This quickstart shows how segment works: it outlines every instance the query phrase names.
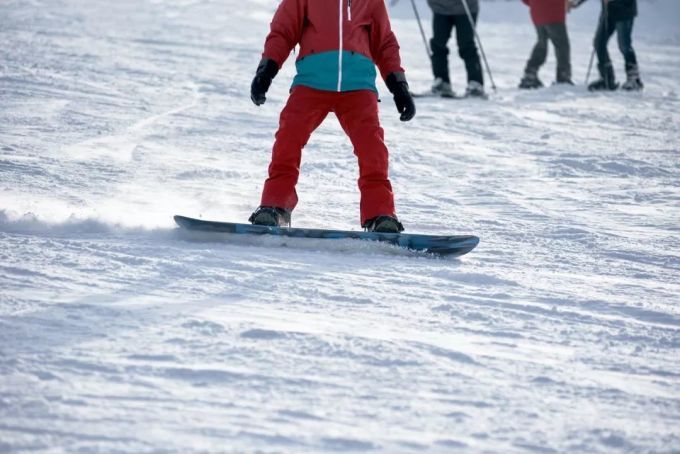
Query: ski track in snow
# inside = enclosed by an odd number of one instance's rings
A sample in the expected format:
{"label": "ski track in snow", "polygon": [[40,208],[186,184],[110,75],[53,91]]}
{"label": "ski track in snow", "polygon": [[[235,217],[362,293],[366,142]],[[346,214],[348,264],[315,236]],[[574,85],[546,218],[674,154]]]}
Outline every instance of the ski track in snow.
{"label": "ski track in snow", "polygon": [[[677,452],[680,442],[680,133],[680,36],[676,30],[680,1],[641,2],[634,37],[646,90],[642,93],[590,94],[582,86],[598,9],[593,0],[569,16],[576,87],[524,92],[515,89],[535,35],[521,2],[483,2],[479,29],[498,89],[487,102],[418,99],[416,120],[402,125],[383,83],[381,115],[391,153],[391,173],[399,214],[410,232],[476,234],[482,238],[477,250],[460,259],[439,259],[378,244],[267,238],[246,239],[182,234],[172,224],[173,213],[243,221],[257,204],[276,126],[294,70],[291,57],[274,82],[266,104],[256,109],[248,98],[249,85],[276,2],[222,0],[144,1],[11,0],[0,3],[0,451],[253,452],[349,451],[518,452]],[[357,168],[348,141],[331,115],[305,148],[295,226],[358,229]],[[390,13],[413,91],[427,90],[431,75],[409,1],[401,0]],[[462,66],[451,43],[453,88],[463,91]],[[620,79],[623,64],[613,39],[610,49]],[[552,53],[540,76],[549,84],[554,67]],[[417,2],[428,30],[429,9]]]}

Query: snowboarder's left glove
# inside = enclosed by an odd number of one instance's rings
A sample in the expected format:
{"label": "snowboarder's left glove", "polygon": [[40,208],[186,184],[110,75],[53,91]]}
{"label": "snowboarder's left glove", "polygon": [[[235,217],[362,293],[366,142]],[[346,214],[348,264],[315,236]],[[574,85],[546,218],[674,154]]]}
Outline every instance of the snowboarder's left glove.
{"label": "snowboarder's left glove", "polygon": [[265,103],[266,99],[265,95],[269,88],[274,77],[275,77],[279,70],[278,64],[274,60],[267,58],[263,58],[258,65],[255,76],[251,84],[251,99],[255,105],[259,106]]}
{"label": "snowboarder's left glove", "polygon": [[413,98],[409,90],[409,87],[403,72],[394,72],[389,74],[385,80],[387,86],[389,90],[393,95],[395,104],[400,115],[400,121],[409,121],[415,116],[416,110]]}

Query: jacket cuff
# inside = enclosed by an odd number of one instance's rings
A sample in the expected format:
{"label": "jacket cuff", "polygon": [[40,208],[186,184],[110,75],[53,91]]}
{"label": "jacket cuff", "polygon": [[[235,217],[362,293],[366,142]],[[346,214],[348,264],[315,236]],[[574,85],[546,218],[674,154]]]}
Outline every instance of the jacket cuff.
{"label": "jacket cuff", "polygon": [[391,93],[395,93],[395,91],[399,89],[400,85],[401,86],[405,84],[408,90],[408,84],[404,72],[391,72],[385,80],[386,85]]}
{"label": "jacket cuff", "polygon": [[272,59],[267,57],[263,57],[260,61],[256,70],[256,74],[266,76],[272,79],[276,76],[280,68],[278,63]]}

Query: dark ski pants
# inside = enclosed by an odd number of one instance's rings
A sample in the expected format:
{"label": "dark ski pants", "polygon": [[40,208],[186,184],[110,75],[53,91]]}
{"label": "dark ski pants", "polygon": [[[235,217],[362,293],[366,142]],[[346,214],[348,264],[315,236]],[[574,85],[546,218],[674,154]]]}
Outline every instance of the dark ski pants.
{"label": "dark ski pants", "polygon": [[626,73],[638,72],[637,57],[632,45],[632,35],[634,19],[614,21],[608,19],[607,14],[602,14],[599,23],[594,40],[594,47],[597,54],[599,66],[601,69],[611,66],[611,61],[607,47],[609,40],[615,31],[617,34],[618,46],[624,58]]}
{"label": "dark ski pants", "polygon": [[555,52],[557,61],[556,78],[557,82],[563,82],[571,80],[570,45],[566,23],[555,23],[544,25],[536,25],[537,40],[526,66],[525,73],[528,74],[537,75],[540,68],[546,61],[548,53],[548,41],[552,42]]}
{"label": "dark ski pants", "polygon": [[[447,44],[455,26],[456,32],[456,38],[459,56],[464,61],[467,74],[467,82],[476,81],[483,85],[483,74],[479,55],[475,41],[475,33],[467,15],[441,15],[434,12],[433,19],[433,36],[430,41],[432,53],[432,67],[434,76],[450,83],[448,60],[449,51]],[[477,13],[473,13],[473,20],[476,24]]]}
{"label": "dark ski pants", "polygon": [[302,86],[295,86],[280,116],[279,128],[275,136],[271,162],[269,166],[269,176],[264,185],[261,201],[262,206],[279,207],[291,211],[296,207],[298,199],[295,187],[298,181],[302,151],[312,133],[322,122],[330,112],[334,112],[345,132],[349,137],[359,164],[359,174],[358,185],[361,193],[360,208],[360,221],[362,226],[369,219],[382,215],[396,216],[392,188],[388,175],[388,150],[384,142],[384,132],[379,123],[377,95],[372,90],[361,90],[345,92],[324,91]]}

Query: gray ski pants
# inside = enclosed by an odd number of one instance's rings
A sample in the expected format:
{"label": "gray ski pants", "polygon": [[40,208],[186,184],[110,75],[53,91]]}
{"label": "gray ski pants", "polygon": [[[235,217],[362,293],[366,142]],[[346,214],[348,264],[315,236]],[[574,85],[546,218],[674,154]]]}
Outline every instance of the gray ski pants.
{"label": "gray ski pants", "polygon": [[526,66],[525,73],[528,74],[537,75],[539,69],[546,61],[548,53],[548,40],[550,40],[554,46],[557,62],[556,78],[558,82],[566,81],[571,79],[570,44],[566,25],[564,22],[544,25],[536,25],[537,40]]}

